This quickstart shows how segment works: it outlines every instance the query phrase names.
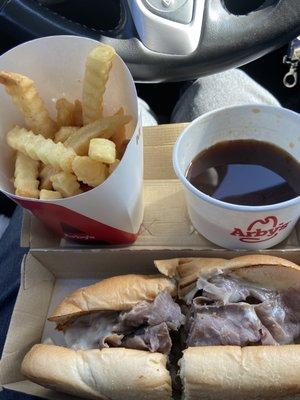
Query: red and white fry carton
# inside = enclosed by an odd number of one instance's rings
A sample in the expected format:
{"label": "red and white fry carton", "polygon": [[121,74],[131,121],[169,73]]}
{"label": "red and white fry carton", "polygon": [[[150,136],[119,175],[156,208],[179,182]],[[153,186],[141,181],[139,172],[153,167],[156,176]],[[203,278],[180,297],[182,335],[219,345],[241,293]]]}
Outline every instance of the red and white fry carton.
{"label": "red and white fry carton", "polygon": [[[12,180],[14,172],[14,154],[6,142],[6,134],[15,125],[25,126],[23,118],[19,111],[5,91],[3,87],[0,87],[0,190],[21,205],[30,211],[56,233],[68,239],[90,242],[105,242],[111,244],[125,244],[135,242],[143,217],[142,187],[143,181],[143,146],[142,131],[139,121],[136,89],[131,74],[120,57],[115,56],[104,96],[104,116],[112,115],[121,107],[132,117],[132,121],[126,125],[126,137],[131,138],[123,157],[116,170],[100,185],[89,191],[70,198],[46,201],[25,198],[14,195],[14,189]],[[53,117],[55,116],[55,100],[63,96],[70,100],[81,99],[82,85],[86,58],[91,49],[99,44],[97,41],[83,37],[67,36],[53,36],[38,39],[17,46],[0,57],[0,70],[16,72],[26,75],[34,80],[41,96]]]}

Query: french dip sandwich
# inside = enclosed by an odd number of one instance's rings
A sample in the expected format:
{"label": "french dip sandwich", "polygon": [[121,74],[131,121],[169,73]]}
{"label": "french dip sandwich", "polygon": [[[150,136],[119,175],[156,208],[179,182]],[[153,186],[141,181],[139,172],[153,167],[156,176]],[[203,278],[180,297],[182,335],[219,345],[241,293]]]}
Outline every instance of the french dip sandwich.
{"label": "french dip sandwich", "polygon": [[[173,375],[177,361],[179,365],[178,375],[182,382],[183,400],[229,400],[300,399],[300,345],[297,344],[300,336],[300,267],[289,261],[275,257],[259,255],[236,257],[231,260],[212,258],[190,258],[156,261],[157,269],[166,276],[127,275],[110,278],[90,286],[77,290],[64,299],[49,318],[64,336],[65,346],[42,344],[35,345],[25,357],[22,366],[22,373],[33,381],[47,387],[82,397],[107,400],[172,399],[171,370],[173,379],[173,392],[177,394],[177,379]],[[181,337],[179,352],[177,339]],[[181,335],[172,334],[179,330]]]}
{"label": "french dip sandwich", "polygon": [[34,382],[53,389],[82,397],[94,399],[154,399],[170,399],[172,394],[170,375],[166,367],[168,355],[172,346],[170,331],[177,331],[185,319],[179,307],[173,299],[177,294],[177,284],[165,276],[126,275],[109,278],[90,286],[76,290],[63,300],[49,318],[64,335],[66,347],[44,344],[35,345],[24,358],[22,365],[22,373]]}
{"label": "french dip sandwich", "polygon": [[231,260],[198,258],[157,261],[156,265],[161,272],[171,277],[178,277],[178,296],[183,302],[187,321],[184,330],[183,356],[180,362],[180,375],[183,386],[183,398],[187,400],[224,399],[300,399],[300,345],[296,344],[300,336],[300,267],[289,261],[275,257],[259,255],[238,257]]}

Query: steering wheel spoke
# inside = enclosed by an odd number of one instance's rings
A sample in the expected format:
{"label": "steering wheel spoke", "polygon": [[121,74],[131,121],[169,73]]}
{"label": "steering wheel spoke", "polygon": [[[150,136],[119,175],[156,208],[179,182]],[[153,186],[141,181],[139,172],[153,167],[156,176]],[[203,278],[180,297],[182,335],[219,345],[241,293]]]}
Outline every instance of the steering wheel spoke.
{"label": "steering wheel spoke", "polygon": [[200,40],[205,1],[183,0],[128,0],[128,1],[139,36],[144,45],[152,51],[164,54],[183,55],[188,55],[197,49]]}

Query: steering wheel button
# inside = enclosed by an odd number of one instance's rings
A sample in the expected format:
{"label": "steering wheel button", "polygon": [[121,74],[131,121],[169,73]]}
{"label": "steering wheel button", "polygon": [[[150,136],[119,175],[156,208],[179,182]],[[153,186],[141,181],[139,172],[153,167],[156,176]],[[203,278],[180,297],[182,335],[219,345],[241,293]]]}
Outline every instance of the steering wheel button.
{"label": "steering wheel button", "polygon": [[149,49],[159,53],[178,55],[185,55],[190,54],[198,47],[201,34],[205,0],[127,0],[139,38],[144,45]]}
{"label": "steering wheel button", "polygon": [[144,3],[148,10],[157,15],[168,20],[185,24],[187,24],[191,22],[193,14],[193,6],[194,0],[143,0]]}

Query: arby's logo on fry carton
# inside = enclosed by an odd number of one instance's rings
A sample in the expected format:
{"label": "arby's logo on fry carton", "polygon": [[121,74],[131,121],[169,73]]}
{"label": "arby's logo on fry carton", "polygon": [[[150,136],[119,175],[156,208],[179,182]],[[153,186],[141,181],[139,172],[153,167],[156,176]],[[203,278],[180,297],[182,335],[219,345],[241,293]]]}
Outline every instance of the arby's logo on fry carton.
{"label": "arby's logo on fry carton", "polygon": [[263,242],[271,239],[278,235],[279,232],[286,229],[290,222],[291,221],[285,222],[279,222],[276,216],[268,216],[263,219],[259,219],[252,222],[246,229],[239,227],[235,227],[230,234],[238,238],[241,242],[248,243],[252,243]]}

